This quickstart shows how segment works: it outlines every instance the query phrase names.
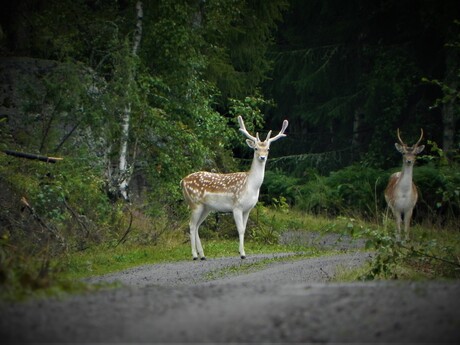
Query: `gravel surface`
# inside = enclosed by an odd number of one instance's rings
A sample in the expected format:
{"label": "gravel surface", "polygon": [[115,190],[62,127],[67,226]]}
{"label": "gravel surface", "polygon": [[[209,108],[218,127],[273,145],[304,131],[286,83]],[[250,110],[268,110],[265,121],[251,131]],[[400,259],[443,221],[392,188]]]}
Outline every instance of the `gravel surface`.
{"label": "gravel surface", "polygon": [[255,343],[392,342],[422,342],[427,343],[456,342],[460,341],[460,282],[391,282],[335,283],[330,281],[338,270],[359,266],[369,259],[369,253],[356,252],[324,257],[272,263],[257,270],[235,275],[228,274],[232,267],[256,262],[276,255],[255,255],[243,261],[237,257],[142,266],[119,273],[87,279],[91,283],[120,281],[123,287],[59,299],[0,305],[0,339],[4,342],[72,342],[76,343],[99,342],[140,342],[183,343],[187,342],[212,343]]}

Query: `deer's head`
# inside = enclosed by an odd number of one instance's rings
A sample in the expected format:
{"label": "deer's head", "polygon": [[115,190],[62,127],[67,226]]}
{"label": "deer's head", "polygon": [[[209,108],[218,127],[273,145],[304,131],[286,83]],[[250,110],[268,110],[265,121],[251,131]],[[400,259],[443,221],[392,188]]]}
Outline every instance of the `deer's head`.
{"label": "deer's head", "polygon": [[397,131],[397,135],[399,142],[400,143],[395,143],[395,146],[398,151],[403,155],[403,163],[406,165],[411,165],[415,162],[416,158],[417,155],[422,152],[425,146],[423,145],[418,146],[423,137],[423,129],[421,129],[421,134],[419,139],[413,146],[409,146],[403,142],[403,141],[400,136],[400,132],[398,127]]}
{"label": "deer's head", "polygon": [[254,150],[256,158],[263,163],[267,160],[270,146],[271,143],[281,138],[287,136],[284,133],[288,125],[288,121],[284,119],[281,131],[275,137],[271,138],[272,131],[269,131],[267,136],[265,140],[261,141],[257,132],[255,137],[250,134],[246,129],[242,117],[238,115],[238,119],[240,127],[239,130],[247,137],[246,142],[248,146]]}

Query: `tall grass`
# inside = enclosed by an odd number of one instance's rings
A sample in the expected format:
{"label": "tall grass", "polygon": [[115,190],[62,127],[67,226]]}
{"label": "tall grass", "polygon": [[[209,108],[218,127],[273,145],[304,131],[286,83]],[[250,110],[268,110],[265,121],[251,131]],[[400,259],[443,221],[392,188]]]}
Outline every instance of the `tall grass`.
{"label": "tall grass", "polygon": [[[403,243],[394,240],[394,221],[382,214],[382,221],[378,223],[350,217],[324,217],[287,207],[270,208],[260,205],[251,215],[246,244],[248,254],[284,252],[306,253],[310,255],[319,255],[332,252],[330,250],[319,249],[305,243],[280,244],[279,240],[284,233],[290,231],[323,234],[337,234],[366,241],[366,249],[374,252],[374,260],[367,266],[353,272],[342,272],[340,279],[346,280],[369,279],[422,279],[459,278],[460,238],[456,231],[428,227],[422,224],[417,224],[411,228],[411,242]],[[94,288],[81,283],[82,278],[97,275],[102,275],[140,265],[191,260],[190,247],[187,234],[182,227],[178,227],[165,233],[153,244],[130,242],[115,245],[109,242],[95,245],[81,251],[67,251],[53,257],[44,255],[35,257],[16,255],[14,265],[1,271],[2,283],[1,298],[18,299],[82,291]],[[215,229],[215,224],[208,224],[208,228],[204,227],[204,232],[208,232],[208,239],[203,241],[208,257],[238,256],[238,243],[237,238]],[[0,250],[0,254],[5,258],[7,242],[4,238]],[[235,234],[234,224],[232,229]]]}

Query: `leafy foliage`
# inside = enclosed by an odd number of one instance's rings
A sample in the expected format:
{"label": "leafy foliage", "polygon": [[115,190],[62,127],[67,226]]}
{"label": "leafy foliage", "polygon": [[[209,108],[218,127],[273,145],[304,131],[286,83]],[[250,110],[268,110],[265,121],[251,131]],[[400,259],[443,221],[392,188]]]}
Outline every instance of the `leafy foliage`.
{"label": "leafy foliage", "polygon": [[333,231],[355,240],[365,241],[365,250],[372,251],[372,259],[368,265],[356,271],[353,279],[364,280],[397,279],[436,279],[441,277],[457,279],[459,275],[460,264],[458,260],[460,245],[456,232],[435,230],[428,228],[415,227],[411,233],[411,239],[407,241],[397,241],[395,229],[388,224],[378,225],[370,223],[366,223],[356,219],[347,217],[338,217],[332,222],[332,226],[327,228],[327,232]]}
{"label": "leafy foliage", "polygon": [[417,208],[417,219],[431,220],[432,223],[442,226],[450,225],[454,227],[458,226],[458,215],[460,211],[460,176],[457,169],[453,168],[452,166],[441,168],[430,165],[417,168],[414,172],[414,178],[417,182],[420,193],[420,199]]}
{"label": "leafy foliage", "polygon": [[[291,206],[310,213],[333,216],[342,215],[349,215],[379,222],[382,214],[388,210],[384,197],[384,193],[389,177],[396,169],[385,170],[357,165],[353,165],[324,176],[312,170],[305,171],[303,178],[294,178],[279,170],[267,171],[261,197],[266,204],[274,204],[274,198],[284,197]],[[419,200],[415,209],[415,222],[424,222],[433,226],[443,226],[455,229],[458,225],[460,183],[456,165],[442,166],[432,163],[425,165],[417,166],[414,170],[414,179],[419,191]]]}
{"label": "leafy foliage", "polygon": [[372,219],[378,218],[379,211],[386,206],[382,203],[383,191],[386,185],[387,179],[381,170],[370,168],[364,168],[358,165],[354,165],[332,173],[327,177],[320,176],[316,174],[300,188],[300,192],[297,201],[299,207],[309,212],[322,213],[324,212],[331,215],[350,212],[365,218]]}
{"label": "leafy foliage", "polygon": [[407,274],[405,270],[410,269],[418,271],[421,276],[433,277],[434,271],[436,275],[453,278],[457,278],[459,273],[460,266],[456,251],[453,246],[439,243],[433,239],[416,243],[403,243],[396,240],[394,234],[388,234],[383,232],[366,230],[366,232],[369,237],[366,246],[375,249],[376,253],[372,261],[370,268],[366,274],[362,276],[362,279],[394,279],[403,278]]}
{"label": "leafy foliage", "polygon": [[288,176],[279,171],[275,170],[274,171],[270,170],[271,171],[266,171],[265,176],[264,183],[261,188],[261,200],[268,204],[272,203],[276,199],[279,203],[282,198],[286,204],[292,205],[298,192],[297,187],[298,189],[299,179]]}

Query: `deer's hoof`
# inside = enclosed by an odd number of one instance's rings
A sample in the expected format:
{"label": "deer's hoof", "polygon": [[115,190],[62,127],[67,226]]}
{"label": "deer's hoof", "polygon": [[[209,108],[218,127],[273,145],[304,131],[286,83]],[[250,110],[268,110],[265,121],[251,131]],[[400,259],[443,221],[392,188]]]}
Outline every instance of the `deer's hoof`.
{"label": "deer's hoof", "polygon": [[195,261],[198,260],[198,257],[193,257],[194,262]]}
{"label": "deer's hoof", "polygon": [[206,257],[201,257],[202,262],[203,261],[206,261]]}
{"label": "deer's hoof", "polygon": [[241,255],[241,259],[245,259],[247,257],[245,255]]}

